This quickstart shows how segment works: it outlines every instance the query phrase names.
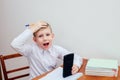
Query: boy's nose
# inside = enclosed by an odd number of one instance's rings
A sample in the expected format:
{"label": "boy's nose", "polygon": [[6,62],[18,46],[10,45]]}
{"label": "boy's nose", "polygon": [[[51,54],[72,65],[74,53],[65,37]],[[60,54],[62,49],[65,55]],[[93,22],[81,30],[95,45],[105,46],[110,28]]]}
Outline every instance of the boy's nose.
{"label": "boy's nose", "polygon": [[47,40],[47,36],[44,36],[44,40]]}

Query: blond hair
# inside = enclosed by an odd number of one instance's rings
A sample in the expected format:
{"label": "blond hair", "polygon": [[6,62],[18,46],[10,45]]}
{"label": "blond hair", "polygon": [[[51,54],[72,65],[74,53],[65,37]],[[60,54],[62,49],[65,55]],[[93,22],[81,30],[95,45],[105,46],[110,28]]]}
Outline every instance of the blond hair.
{"label": "blond hair", "polygon": [[46,25],[41,25],[44,27],[39,28],[35,33],[34,31],[33,36],[36,37],[36,33],[41,30],[48,28],[51,30],[52,33],[52,29],[50,25],[50,23],[49,25],[46,21]]}

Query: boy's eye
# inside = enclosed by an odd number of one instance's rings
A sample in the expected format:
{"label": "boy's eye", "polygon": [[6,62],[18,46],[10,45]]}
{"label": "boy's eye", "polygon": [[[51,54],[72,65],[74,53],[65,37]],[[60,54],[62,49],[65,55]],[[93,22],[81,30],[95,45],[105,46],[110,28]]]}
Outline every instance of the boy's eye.
{"label": "boy's eye", "polygon": [[50,36],[50,34],[46,34],[46,36]]}
{"label": "boy's eye", "polygon": [[38,37],[43,37],[43,35],[39,35]]}

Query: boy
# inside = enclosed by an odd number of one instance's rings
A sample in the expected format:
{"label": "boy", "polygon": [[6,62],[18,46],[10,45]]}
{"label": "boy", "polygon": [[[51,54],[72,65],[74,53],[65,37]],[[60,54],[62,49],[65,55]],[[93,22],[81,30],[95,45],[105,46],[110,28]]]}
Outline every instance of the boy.
{"label": "boy", "polygon": [[[54,35],[50,26],[47,22],[43,21],[40,21],[34,24],[29,25],[29,28],[27,29],[16,38],[12,41],[11,46],[17,51],[23,55],[27,57],[30,67],[30,80],[35,77],[48,71],[55,69],[57,67],[57,63],[59,60],[63,60],[63,56],[70,53],[70,52],[63,48],[59,46],[53,45],[52,42],[54,38]],[[73,74],[77,73],[82,63],[82,59],[80,57],[76,56],[74,62],[74,64],[72,68],[72,74]],[[33,34],[33,39],[35,43],[29,44],[26,43],[29,38],[32,37]]]}

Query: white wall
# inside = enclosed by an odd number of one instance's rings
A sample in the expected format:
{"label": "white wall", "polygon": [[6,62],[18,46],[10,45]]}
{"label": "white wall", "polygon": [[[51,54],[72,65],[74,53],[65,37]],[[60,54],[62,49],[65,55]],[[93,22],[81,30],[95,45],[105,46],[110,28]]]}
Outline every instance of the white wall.
{"label": "white wall", "polygon": [[117,59],[119,62],[119,66],[120,64],[120,0],[0,0],[0,34],[0,52],[7,53],[11,53],[15,51],[10,47],[10,45],[11,41],[25,29],[24,24],[38,21],[39,20],[44,20],[49,22],[52,26],[53,30],[55,34],[55,44],[58,44],[70,50],[79,54],[83,57],[90,58],[102,58]]}

